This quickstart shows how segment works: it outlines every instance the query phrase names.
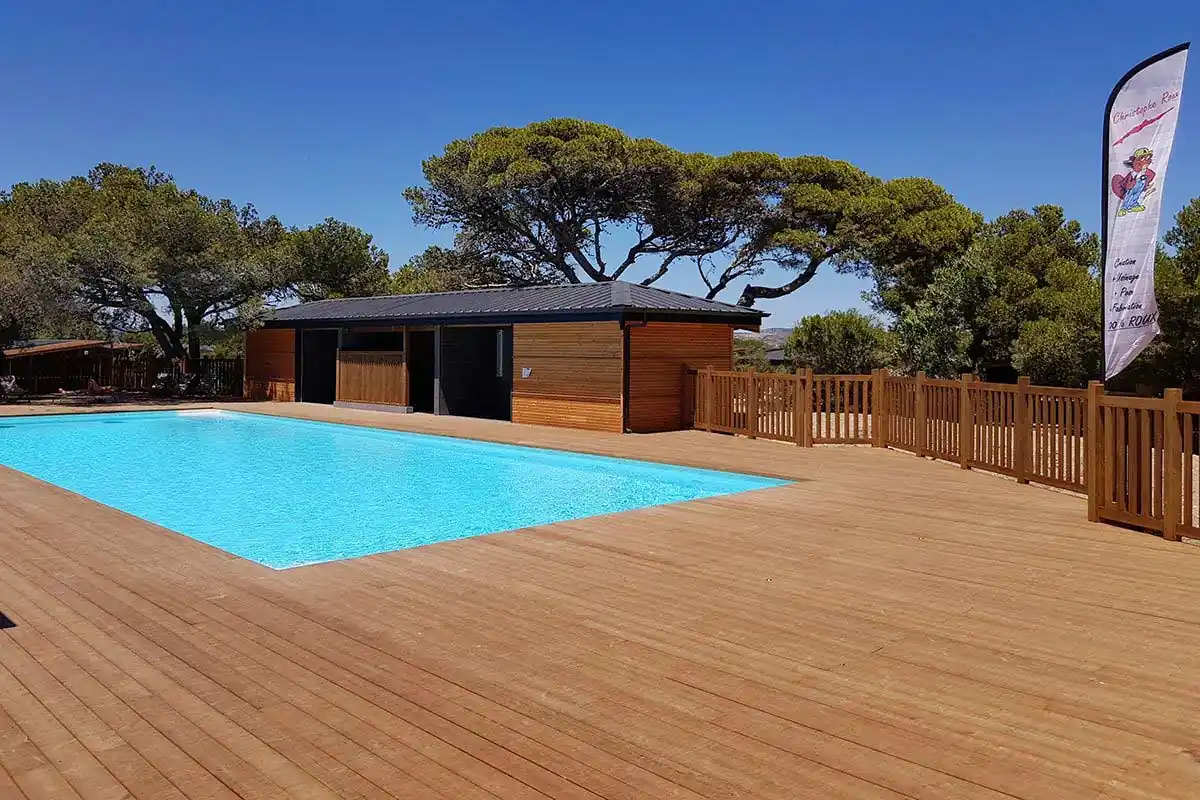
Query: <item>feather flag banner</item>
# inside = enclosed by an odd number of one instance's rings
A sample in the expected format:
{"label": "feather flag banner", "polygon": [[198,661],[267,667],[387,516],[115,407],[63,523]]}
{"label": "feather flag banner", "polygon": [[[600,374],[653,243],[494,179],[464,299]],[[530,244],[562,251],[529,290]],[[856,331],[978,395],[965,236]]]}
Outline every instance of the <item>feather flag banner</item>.
{"label": "feather flag banner", "polygon": [[1176,130],[1189,45],[1183,44],[1146,60],[1128,73],[1115,87],[1109,99],[1105,117],[1102,238],[1103,276],[1103,318],[1105,379],[1111,379],[1125,369],[1160,332],[1154,286],[1154,271],[1163,187]]}

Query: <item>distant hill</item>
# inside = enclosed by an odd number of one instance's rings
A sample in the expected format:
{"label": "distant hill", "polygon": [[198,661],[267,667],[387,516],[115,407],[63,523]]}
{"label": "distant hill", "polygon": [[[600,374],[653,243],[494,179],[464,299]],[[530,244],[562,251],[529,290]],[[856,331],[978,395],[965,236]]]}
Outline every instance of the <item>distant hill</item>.
{"label": "distant hill", "polygon": [[781,348],[786,342],[792,330],[791,328],[765,328],[758,332],[740,331],[735,332],[736,338],[764,340],[767,344],[768,348]]}

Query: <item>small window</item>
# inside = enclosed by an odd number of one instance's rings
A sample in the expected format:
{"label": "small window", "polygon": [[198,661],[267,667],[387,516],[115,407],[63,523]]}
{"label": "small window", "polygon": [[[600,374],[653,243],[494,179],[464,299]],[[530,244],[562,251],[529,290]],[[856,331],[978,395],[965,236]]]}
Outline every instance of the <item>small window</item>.
{"label": "small window", "polygon": [[495,376],[499,378],[504,377],[504,333],[503,329],[496,330],[496,355]]}

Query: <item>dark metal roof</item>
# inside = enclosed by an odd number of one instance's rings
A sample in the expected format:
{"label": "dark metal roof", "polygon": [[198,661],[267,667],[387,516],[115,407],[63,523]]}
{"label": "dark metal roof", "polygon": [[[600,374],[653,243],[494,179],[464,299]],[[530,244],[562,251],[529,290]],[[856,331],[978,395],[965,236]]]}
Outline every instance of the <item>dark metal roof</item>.
{"label": "dark metal roof", "polygon": [[306,303],[274,310],[269,325],[287,327],[324,322],[436,322],[440,320],[488,319],[571,318],[616,318],[629,315],[681,316],[707,318],[738,324],[758,325],[765,312],[647,286],[614,281],[602,283],[572,284],[517,288],[497,288],[450,292],[327,300]]}
{"label": "dark metal roof", "polygon": [[41,339],[16,342],[1,350],[0,354],[7,358],[15,358],[23,356],[40,355],[56,352],[91,349],[99,349],[120,350],[141,348],[145,345],[138,343],[113,343],[103,340],[61,339]]}
{"label": "dark metal roof", "polygon": [[774,348],[766,351],[766,357],[769,363],[783,362],[789,360],[785,348]]}

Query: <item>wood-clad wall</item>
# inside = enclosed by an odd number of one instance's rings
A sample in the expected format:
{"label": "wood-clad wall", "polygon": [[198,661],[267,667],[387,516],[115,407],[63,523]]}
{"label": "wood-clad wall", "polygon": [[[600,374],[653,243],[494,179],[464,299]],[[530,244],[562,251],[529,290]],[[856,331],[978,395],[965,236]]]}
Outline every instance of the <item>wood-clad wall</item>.
{"label": "wood-clad wall", "polygon": [[622,397],[624,376],[623,333],[618,322],[597,322],[517,324],[513,326],[513,376],[512,421],[516,423],[548,425],[621,433],[623,425]]}
{"label": "wood-clad wall", "polygon": [[407,372],[405,361],[406,353],[397,351],[356,351],[340,350],[338,355],[336,400],[370,404],[407,406],[409,402]]}
{"label": "wood-clad wall", "polygon": [[645,326],[630,326],[629,405],[628,423],[630,431],[641,432],[677,430],[688,426],[683,418],[684,382],[683,376],[685,367],[700,369],[707,366],[722,370],[731,370],[733,355],[733,329],[730,325],[652,322]]}
{"label": "wood-clad wall", "polygon": [[246,339],[244,396],[249,400],[295,401],[295,331],[291,329],[259,329],[248,334]]}

